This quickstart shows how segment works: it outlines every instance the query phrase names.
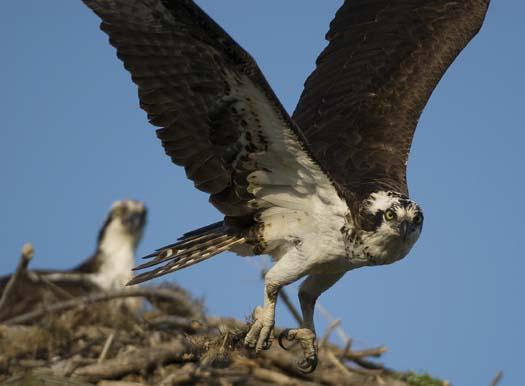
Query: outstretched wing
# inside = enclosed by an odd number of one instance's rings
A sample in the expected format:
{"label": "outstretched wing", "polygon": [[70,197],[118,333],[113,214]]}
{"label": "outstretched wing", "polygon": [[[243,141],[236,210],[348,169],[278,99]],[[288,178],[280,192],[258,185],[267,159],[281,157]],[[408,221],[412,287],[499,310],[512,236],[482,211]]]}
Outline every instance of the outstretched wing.
{"label": "outstretched wing", "polygon": [[271,207],[282,186],[300,193],[318,185],[330,185],[329,181],[311,157],[301,135],[275,96],[255,62],[247,53],[191,0],[83,0],[102,20],[101,29],[109,35],[111,44],[116,47],[118,56],[138,86],[140,103],[152,124],[161,127],[157,132],[166,152],[176,164],[184,166],[188,176],[200,190],[210,193],[210,201],[227,216],[240,217],[250,221],[254,212],[265,205]]}
{"label": "outstretched wing", "polygon": [[490,0],[346,0],[335,16],[327,35],[328,45],[318,58],[316,70],[309,77],[295,112],[292,117],[306,137],[316,157],[335,181],[344,191],[345,197],[366,196],[370,192],[385,189],[408,195],[406,180],[406,165],[414,131],[421,113],[437,83],[454,59],[480,29]]}

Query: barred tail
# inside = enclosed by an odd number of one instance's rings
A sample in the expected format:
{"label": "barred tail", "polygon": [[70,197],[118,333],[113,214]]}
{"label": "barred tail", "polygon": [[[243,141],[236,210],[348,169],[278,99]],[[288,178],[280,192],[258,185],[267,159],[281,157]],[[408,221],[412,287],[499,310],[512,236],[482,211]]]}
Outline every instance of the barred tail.
{"label": "barred tail", "polygon": [[153,258],[152,260],[138,266],[132,270],[139,270],[150,267],[167,262],[160,267],[138,275],[128,282],[127,285],[137,284],[193,265],[208,259],[224,251],[228,250],[233,246],[245,241],[243,235],[229,231],[221,221],[187,233],[182,236],[176,243],[168,245],[143,258]]}

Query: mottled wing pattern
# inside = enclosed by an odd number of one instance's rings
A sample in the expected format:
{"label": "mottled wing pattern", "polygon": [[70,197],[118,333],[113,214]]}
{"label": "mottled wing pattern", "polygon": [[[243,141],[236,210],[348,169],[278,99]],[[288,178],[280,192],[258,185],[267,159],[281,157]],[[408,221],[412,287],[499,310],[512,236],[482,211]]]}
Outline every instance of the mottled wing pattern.
{"label": "mottled wing pattern", "polygon": [[138,86],[140,103],[152,124],[161,128],[157,132],[166,152],[176,164],[183,166],[197,188],[210,194],[210,201],[226,215],[250,222],[254,212],[264,204],[253,200],[255,189],[264,185],[269,172],[278,179],[277,183],[288,186],[300,186],[317,167],[311,160],[299,133],[275,96],[252,58],[191,0],[83,0],[102,20],[101,28],[109,35],[111,44],[116,47],[118,56]]}
{"label": "mottled wing pattern", "polygon": [[292,117],[304,133],[316,157],[342,190],[347,198],[367,196],[370,192],[385,189],[408,195],[406,180],[406,165],[414,131],[421,113],[438,81],[455,58],[481,27],[490,0],[346,0],[331,24],[327,37],[329,44],[318,58],[316,69],[306,81],[304,91]]}

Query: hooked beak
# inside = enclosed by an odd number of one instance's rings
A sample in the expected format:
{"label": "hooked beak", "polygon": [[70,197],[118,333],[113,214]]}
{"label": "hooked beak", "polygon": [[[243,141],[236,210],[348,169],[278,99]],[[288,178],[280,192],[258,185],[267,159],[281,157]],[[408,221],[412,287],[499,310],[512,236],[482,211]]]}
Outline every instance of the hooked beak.
{"label": "hooked beak", "polygon": [[409,225],[408,221],[404,220],[399,225],[399,233],[403,240],[404,241],[406,240],[409,232]]}

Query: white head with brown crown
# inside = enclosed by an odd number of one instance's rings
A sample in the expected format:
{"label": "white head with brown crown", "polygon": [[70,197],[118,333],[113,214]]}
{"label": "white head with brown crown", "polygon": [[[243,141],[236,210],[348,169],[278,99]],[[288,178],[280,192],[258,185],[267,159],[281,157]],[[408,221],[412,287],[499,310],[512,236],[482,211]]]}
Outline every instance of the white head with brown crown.
{"label": "white head with brown crown", "polygon": [[404,195],[389,191],[379,191],[371,194],[361,204],[358,215],[359,231],[364,256],[373,264],[389,264],[406,256],[421,234],[424,219],[422,211],[418,204]]}

